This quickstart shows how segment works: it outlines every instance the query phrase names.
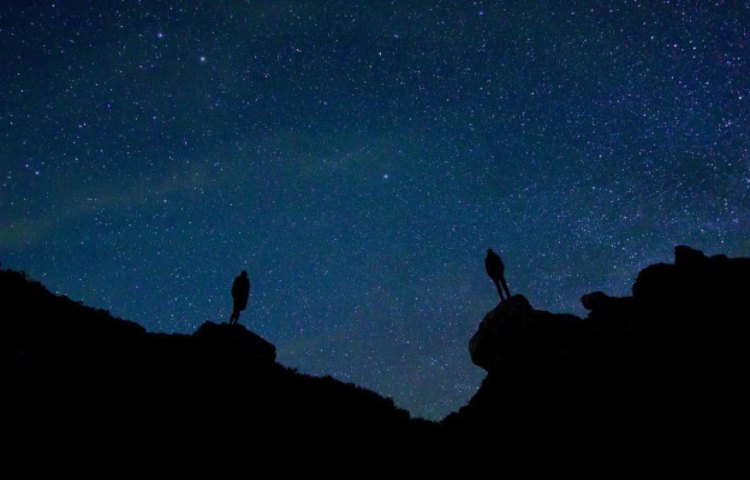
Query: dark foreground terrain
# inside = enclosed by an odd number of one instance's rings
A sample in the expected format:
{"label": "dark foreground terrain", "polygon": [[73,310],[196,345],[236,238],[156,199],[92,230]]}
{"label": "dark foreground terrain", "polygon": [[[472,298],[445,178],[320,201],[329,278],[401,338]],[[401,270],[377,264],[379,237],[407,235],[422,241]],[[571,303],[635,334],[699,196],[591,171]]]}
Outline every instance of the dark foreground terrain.
{"label": "dark foreground terrain", "polygon": [[334,379],[306,376],[276,363],[274,346],[243,327],[205,323],[192,336],[148,333],[141,326],[55,295],[17,271],[0,270],[4,415],[5,458],[26,466],[29,472],[41,466],[83,468],[104,463],[115,472],[153,464],[173,470],[241,468],[249,477],[259,467],[360,474],[392,468],[481,470],[508,477],[575,474],[606,478],[731,471],[743,457],[746,368],[745,324],[750,316],[750,258],[707,257],[687,247],[677,247],[674,264],[651,265],[639,274],[630,297],[614,298],[598,291],[581,298],[590,313],[586,319],[536,310],[519,294],[488,312],[468,346],[473,362],[489,373],[470,403],[437,424],[414,418],[378,394]]}

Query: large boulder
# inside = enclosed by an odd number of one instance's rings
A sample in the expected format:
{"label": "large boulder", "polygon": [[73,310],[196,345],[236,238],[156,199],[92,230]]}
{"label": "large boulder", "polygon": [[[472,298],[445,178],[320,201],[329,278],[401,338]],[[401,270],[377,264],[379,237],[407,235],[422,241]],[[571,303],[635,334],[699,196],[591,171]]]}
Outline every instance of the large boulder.
{"label": "large boulder", "polygon": [[469,349],[473,363],[490,372],[502,363],[504,359],[533,357],[548,358],[560,352],[581,324],[581,319],[573,315],[552,313],[534,309],[523,295],[515,295],[500,304],[486,315],[480,324],[478,330],[469,342]]}
{"label": "large boulder", "polygon": [[214,347],[218,347],[226,353],[248,358],[256,362],[272,364],[276,358],[276,349],[274,345],[240,325],[218,324],[211,322],[205,322],[192,336],[198,340]]}

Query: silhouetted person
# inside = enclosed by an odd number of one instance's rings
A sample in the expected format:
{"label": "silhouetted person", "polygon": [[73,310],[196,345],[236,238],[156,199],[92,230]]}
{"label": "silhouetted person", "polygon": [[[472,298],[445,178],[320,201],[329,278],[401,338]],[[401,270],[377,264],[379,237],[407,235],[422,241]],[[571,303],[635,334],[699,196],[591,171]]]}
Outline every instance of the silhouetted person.
{"label": "silhouetted person", "polygon": [[246,272],[244,269],[240,275],[236,277],[232,285],[233,311],[230,317],[229,324],[232,325],[239,323],[240,312],[246,309],[248,299],[250,291],[250,282]]}
{"label": "silhouetted person", "polygon": [[490,278],[492,279],[496,286],[501,302],[510,297],[511,295],[507,284],[504,277],[504,264],[501,259],[492,249],[488,249],[486,258],[485,259],[485,264],[486,270]]}

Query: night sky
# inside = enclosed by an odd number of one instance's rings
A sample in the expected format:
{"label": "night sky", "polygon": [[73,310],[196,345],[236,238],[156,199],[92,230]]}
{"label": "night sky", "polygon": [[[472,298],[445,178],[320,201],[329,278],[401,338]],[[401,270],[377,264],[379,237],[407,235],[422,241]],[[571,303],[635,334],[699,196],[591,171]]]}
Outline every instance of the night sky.
{"label": "night sky", "polygon": [[578,298],[591,290],[626,295],[640,268],[671,259],[674,245],[685,243],[713,254],[750,255],[750,1],[497,1],[493,2],[283,1],[11,1],[0,8],[0,260],[4,267],[23,270],[52,290],[160,332],[192,332],[205,320],[226,321],[231,313],[230,282],[244,268],[252,280],[250,303],[240,322],[276,345],[281,363],[318,376],[326,374],[376,390],[416,415],[438,419],[468,402],[485,373],[471,364],[466,343],[487,311],[497,305],[497,291],[484,272],[485,249],[492,247],[503,256],[511,292],[525,294],[536,308],[585,315]]}

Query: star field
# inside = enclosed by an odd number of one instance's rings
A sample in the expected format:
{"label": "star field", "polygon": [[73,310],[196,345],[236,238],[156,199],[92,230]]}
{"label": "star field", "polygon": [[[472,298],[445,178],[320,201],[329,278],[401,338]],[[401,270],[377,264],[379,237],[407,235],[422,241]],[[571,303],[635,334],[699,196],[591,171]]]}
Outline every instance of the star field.
{"label": "star field", "polygon": [[470,362],[466,343],[498,296],[482,265],[488,246],[503,255],[510,291],[525,294],[536,308],[585,315],[578,298],[591,290],[626,295],[638,271],[648,264],[671,260],[673,246],[685,243],[713,254],[750,255],[750,1],[401,2],[219,1],[11,1],[0,10],[0,260],[5,267],[23,270],[53,290],[161,332],[193,332],[204,320],[226,321],[231,311],[230,283],[242,268],[248,270],[253,290],[240,322],[276,345],[281,363],[317,375],[330,374],[385,394],[416,415],[438,419],[469,401],[484,373]]}

